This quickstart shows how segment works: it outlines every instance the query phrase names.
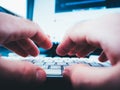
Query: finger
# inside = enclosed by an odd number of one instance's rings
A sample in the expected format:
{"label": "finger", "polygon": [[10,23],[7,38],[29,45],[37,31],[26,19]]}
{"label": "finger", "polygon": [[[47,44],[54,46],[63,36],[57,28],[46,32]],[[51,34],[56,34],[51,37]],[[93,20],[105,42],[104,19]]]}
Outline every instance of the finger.
{"label": "finger", "polygon": [[28,56],[28,53],[21,48],[18,44],[17,42],[13,41],[14,42],[7,43],[2,46],[4,46],[10,50],[18,54],[19,55],[23,56],[24,57]]}
{"label": "finger", "polygon": [[83,57],[87,55],[96,49],[96,48],[86,43],[82,44],[76,45],[73,49],[72,48],[68,54],[71,55],[75,55],[79,57]]}
{"label": "finger", "polygon": [[75,55],[78,51],[79,47],[77,45],[73,47],[68,53],[69,56]]}
{"label": "finger", "polygon": [[31,82],[42,83],[46,80],[46,75],[44,71],[39,67],[35,66],[31,63],[23,61],[12,61],[6,60],[2,58],[0,58],[0,76],[5,79],[16,80],[14,81],[20,82],[27,83]]}
{"label": "finger", "polygon": [[31,38],[32,40],[36,42],[39,46],[46,49],[50,49],[52,47],[52,43],[47,35],[44,34],[42,30],[40,30],[32,37]]}
{"label": "finger", "polygon": [[[32,38],[36,43],[37,41],[38,45],[46,49],[48,49],[52,47],[52,44],[50,40],[43,32],[37,24],[32,22],[29,20],[22,18],[16,17],[11,15],[6,14],[0,15],[3,17],[6,17],[4,18],[8,21],[4,22],[2,22],[2,26],[4,26],[4,23],[5,23],[6,27],[4,28],[3,28],[2,33],[3,33],[2,37],[4,37],[1,43],[4,44],[4,43],[8,43],[12,41],[16,41],[21,39]],[[5,32],[5,31],[9,30],[9,34]],[[6,34],[5,36],[3,35]]]}
{"label": "finger", "polygon": [[77,57],[84,57],[89,54],[95,50],[95,47],[88,45],[86,46],[82,47],[84,48],[79,49],[79,50],[76,54]]}
{"label": "finger", "polygon": [[98,59],[100,60],[98,61],[104,62],[108,60],[108,59],[105,53],[103,52],[102,52]]}
{"label": "finger", "polygon": [[[113,79],[115,79],[117,77],[118,78],[118,75],[116,74],[116,73],[116,70],[118,74],[118,70],[119,69],[111,68],[113,67],[105,68],[96,68],[92,67],[88,66],[90,67],[83,65],[79,64],[77,65],[73,65],[69,67],[66,67],[64,71],[63,70],[63,75],[64,77],[69,79],[72,83],[73,87],[78,90],[99,90],[97,89],[101,90],[117,90],[115,86],[117,85],[113,84],[113,82],[117,84],[117,81]],[[110,85],[111,86],[112,86],[113,89],[111,89]],[[95,78],[96,76],[97,78],[97,79]],[[117,75],[116,77],[115,74],[116,76]]]}
{"label": "finger", "polygon": [[62,56],[67,55],[70,50],[75,46],[75,43],[73,42],[72,41],[69,37],[65,37],[65,38],[60,45],[59,44],[56,50],[57,54]]}
{"label": "finger", "polygon": [[28,39],[22,39],[18,41],[17,42],[20,47],[29,54],[33,56],[37,56],[39,53],[39,51],[37,47],[33,42],[32,40],[27,38]]}

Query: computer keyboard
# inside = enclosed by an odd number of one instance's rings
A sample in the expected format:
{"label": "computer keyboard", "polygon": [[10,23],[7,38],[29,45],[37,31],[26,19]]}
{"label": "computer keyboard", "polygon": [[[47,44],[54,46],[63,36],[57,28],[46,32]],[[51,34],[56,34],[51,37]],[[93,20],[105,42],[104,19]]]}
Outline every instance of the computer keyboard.
{"label": "computer keyboard", "polygon": [[[40,55],[36,57],[31,57],[31,56],[24,58],[17,55],[13,53],[10,53],[7,57],[3,57],[13,61],[15,60],[27,61],[33,63],[35,65],[39,66],[44,69],[47,75],[47,77],[62,77],[62,73],[65,67],[68,66],[75,64],[80,64],[78,63],[85,64],[86,64],[93,67],[110,67],[111,65],[109,61],[103,63],[98,61],[97,58],[98,60],[98,56],[93,55],[88,58],[84,58],[70,57],[72,58],[68,57],[45,57]],[[16,55],[18,57],[16,60]]]}

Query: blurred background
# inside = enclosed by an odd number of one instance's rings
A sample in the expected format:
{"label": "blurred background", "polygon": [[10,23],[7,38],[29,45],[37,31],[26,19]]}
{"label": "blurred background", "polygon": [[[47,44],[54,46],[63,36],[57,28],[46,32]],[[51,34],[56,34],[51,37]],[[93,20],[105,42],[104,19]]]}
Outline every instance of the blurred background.
{"label": "blurred background", "polygon": [[[47,51],[39,47],[39,48],[43,54],[47,52],[48,56],[55,56],[56,54],[55,50],[57,46],[61,41],[66,31],[67,30],[76,23],[88,20],[94,19],[101,16],[105,14],[112,13],[120,13],[120,0],[0,0],[0,12],[4,12],[10,14],[18,16],[23,17],[39,24],[42,29],[43,29],[45,33],[49,35],[51,40],[53,43],[53,48]],[[10,51],[0,46],[0,53],[3,55],[8,55],[8,53],[12,51]],[[95,54],[99,54],[101,50],[99,49],[98,49],[93,53]]]}

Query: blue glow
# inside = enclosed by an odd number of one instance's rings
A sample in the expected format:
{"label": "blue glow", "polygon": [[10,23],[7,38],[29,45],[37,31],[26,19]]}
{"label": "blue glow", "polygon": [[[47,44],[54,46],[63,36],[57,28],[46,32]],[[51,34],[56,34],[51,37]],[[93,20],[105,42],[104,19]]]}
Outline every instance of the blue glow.
{"label": "blue glow", "polygon": [[78,5],[90,3],[102,2],[106,0],[85,0],[85,1],[73,2],[65,3],[66,6],[74,5]]}

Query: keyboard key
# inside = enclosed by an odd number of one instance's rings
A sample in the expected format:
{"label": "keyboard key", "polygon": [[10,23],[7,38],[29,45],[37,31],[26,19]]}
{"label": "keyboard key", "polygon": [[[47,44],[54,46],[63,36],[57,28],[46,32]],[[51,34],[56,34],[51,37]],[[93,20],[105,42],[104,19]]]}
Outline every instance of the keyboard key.
{"label": "keyboard key", "polygon": [[52,65],[51,64],[50,69],[60,69],[61,71],[61,66],[56,65],[58,66]]}
{"label": "keyboard key", "polygon": [[63,62],[57,62],[56,65],[67,65],[67,63]]}
{"label": "keyboard key", "polygon": [[96,67],[103,67],[103,65],[99,63],[93,62],[88,64],[91,66]]}
{"label": "keyboard key", "polygon": [[55,62],[45,62],[44,66],[45,65],[55,65]]}
{"label": "keyboard key", "polygon": [[41,62],[38,62],[34,63],[34,65],[41,66],[45,65],[44,64],[44,62],[39,63]]}
{"label": "keyboard key", "polygon": [[62,75],[61,70],[59,68],[58,70],[54,69],[45,69],[46,74],[49,75],[59,75],[57,76]]}

